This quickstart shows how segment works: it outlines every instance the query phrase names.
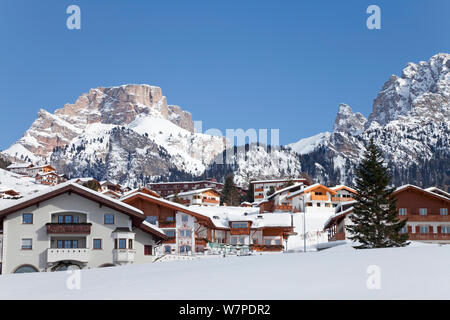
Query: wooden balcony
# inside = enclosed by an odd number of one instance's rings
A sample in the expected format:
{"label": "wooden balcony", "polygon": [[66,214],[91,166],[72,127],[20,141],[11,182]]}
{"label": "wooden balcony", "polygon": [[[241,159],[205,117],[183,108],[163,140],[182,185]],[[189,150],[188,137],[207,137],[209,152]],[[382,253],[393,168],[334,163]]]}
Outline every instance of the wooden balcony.
{"label": "wooden balcony", "polygon": [[408,219],[409,222],[450,222],[450,216],[448,215],[431,214],[425,215],[413,214],[409,214],[407,215],[398,215],[399,220],[400,219]]}
{"label": "wooden balcony", "polygon": [[263,192],[264,190],[264,188],[256,188],[255,187],[254,192]]}
{"label": "wooden balcony", "polygon": [[326,195],[319,195],[311,194],[311,201],[328,201],[329,199],[330,198]]}
{"label": "wooden balcony", "polygon": [[292,206],[290,205],[277,205],[279,206],[275,206],[274,209],[280,211],[292,211]]}
{"label": "wooden balcony", "polygon": [[231,228],[230,230],[230,234],[233,235],[249,235],[250,233],[250,228]]}
{"label": "wooden balcony", "polygon": [[208,203],[219,204],[219,201],[214,199],[210,199],[204,198],[203,199],[202,201]]}
{"label": "wooden balcony", "polygon": [[333,197],[332,196],[331,201],[336,202],[343,202],[356,200],[354,198],[348,197]]}
{"label": "wooden balcony", "polygon": [[254,199],[262,199],[265,197],[262,195],[256,195],[255,194]]}
{"label": "wooden balcony", "polygon": [[281,245],[262,245],[252,244],[254,245],[250,245],[250,249],[254,251],[281,251],[283,250],[283,246]]}
{"label": "wooden balcony", "polygon": [[334,241],[345,240],[345,232],[337,232],[339,233],[335,233],[335,234],[328,237],[328,241]]}
{"label": "wooden balcony", "polygon": [[48,234],[90,234],[91,232],[91,223],[75,223],[71,224],[57,223],[47,223],[46,225]]}
{"label": "wooden balcony", "polygon": [[158,227],[161,228],[176,228],[176,222],[174,221],[167,221],[163,220],[165,221],[158,221]]}
{"label": "wooden balcony", "polygon": [[409,233],[409,240],[424,241],[436,241],[443,240],[450,241],[450,234],[442,234],[428,233],[424,234],[420,233]]}

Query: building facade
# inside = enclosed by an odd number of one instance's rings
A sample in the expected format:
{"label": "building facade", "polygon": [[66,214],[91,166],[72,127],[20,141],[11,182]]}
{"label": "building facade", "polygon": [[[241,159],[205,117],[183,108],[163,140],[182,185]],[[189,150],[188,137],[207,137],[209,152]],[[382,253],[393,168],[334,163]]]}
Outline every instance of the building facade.
{"label": "building facade", "polygon": [[154,260],[157,243],[167,238],[162,231],[145,222],[145,216],[140,210],[102,195],[97,192],[73,183],[65,183],[55,187],[51,187],[31,197],[24,198],[0,211],[1,243],[1,260],[2,274],[38,271],[50,271],[87,268],[149,262]]}

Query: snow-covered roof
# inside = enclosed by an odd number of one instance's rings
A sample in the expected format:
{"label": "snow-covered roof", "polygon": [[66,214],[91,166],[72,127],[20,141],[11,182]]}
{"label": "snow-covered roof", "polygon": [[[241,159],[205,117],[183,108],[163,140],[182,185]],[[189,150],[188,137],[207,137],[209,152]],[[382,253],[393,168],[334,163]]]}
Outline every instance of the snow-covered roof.
{"label": "snow-covered roof", "polygon": [[[178,193],[178,196],[185,196],[202,193],[208,191],[214,191],[218,193],[214,188],[203,188],[201,189],[197,189],[184,192]],[[167,198],[172,198],[176,196],[176,194],[172,194],[172,195],[167,196]]]}
{"label": "snow-covered roof", "polygon": [[252,184],[261,183],[272,183],[281,182],[285,182],[294,181],[292,182],[301,181],[307,181],[307,179],[303,178],[289,178],[287,179],[279,179],[265,180],[251,181]]}
{"label": "snow-covered roof", "polygon": [[14,163],[10,164],[7,168],[8,169],[15,169],[28,168],[30,166],[34,166],[30,163]]}
{"label": "snow-covered roof", "polygon": [[71,186],[73,188],[78,189],[91,194],[95,196],[99,197],[108,202],[112,202],[116,205],[123,207],[136,213],[137,214],[143,215],[142,211],[132,206],[112,198],[73,182],[74,181],[67,181],[69,182],[62,183],[55,186],[49,187],[30,196],[26,196],[19,200],[3,205],[0,204],[0,210],[10,209],[14,207],[44,196],[46,195]]}
{"label": "snow-covered roof", "polygon": [[200,180],[198,181],[184,181],[166,182],[156,182],[148,183],[148,185],[156,185],[173,184],[190,184],[207,183],[211,183],[223,185],[224,184],[216,181],[204,180]]}
{"label": "snow-covered roof", "polygon": [[285,192],[295,188],[300,187],[304,184],[300,183],[294,183],[293,185],[286,187],[275,192],[271,195],[266,198],[267,199],[271,199],[277,195]]}
{"label": "snow-covered roof", "polygon": [[[432,187],[425,189],[423,189],[417,186],[410,184],[405,184],[395,189],[394,193],[397,193],[406,189],[411,188],[418,190],[433,196],[438,197],[445,200],[450,201],[450,197],[448,197],[445,195],[443,195],[436,192],[438,189],[441,193],[442,192],[445,194],[446,192],[441,190],[436,187]],[[431,191],[431,189],[434,190],[434,191]]]}
{"label": "snow-covered roof", "polygon": [[436,187],[428,187],[430,188],[426,188],[425,191],[427,191],[435,193],[440,194],[450,199],[450,193],[446,192],[443,190]]}
{"label": "snow-covered roof", "polygon": [[325,229],[329,228],[330,224],[338,218],[344,216],[345,216],[353,211],[353,206],[343,211],[338,212],[328,218],[326,222],[324,224],[324,229]]}
{"label": "snow-covered roof", "polygon": [[208,207],[196,207],[195,211],[203,215],[210,217],[216,227],[223,228],[230,228],[230,222],[234,222],[247,221],[252,223],[251,228],[274,227],[291,227],[291,213],[285,212],[260,214],[258,208],[224,206]]}

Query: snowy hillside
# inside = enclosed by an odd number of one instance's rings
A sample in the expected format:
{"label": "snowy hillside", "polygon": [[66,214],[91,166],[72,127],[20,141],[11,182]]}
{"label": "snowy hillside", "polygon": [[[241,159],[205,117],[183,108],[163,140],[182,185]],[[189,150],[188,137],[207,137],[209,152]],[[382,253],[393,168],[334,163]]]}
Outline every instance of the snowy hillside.
{"label": "snowy hillside", "polygon": [[[80,273],[79,290],[75,287],[70,274],[64,271],[49,273],[0,275],[0,299],[166,299],[193,299],[197,300],[220,299],[244,299],[248,300],[279,299],[450,299],[448,268],[450,261],[450,247],[434,245],[418,245],[402,248],[356,250],[347,245],[336,247],[318,252],[298,253],[276,253],[252,256],[232,257],[200,258],[194,261],[179,261],[85,270]],[[368,286],[371,282],[369,278],[374,268],[380,271],[379,286]]]}
{"label": "snowy hillside", "polygon": [[[21,176],[2,169],[0,169],[0,190],[7,189],[12,189],[18,192],[23,196],[31,195],[49,187],[35,182],[34,178]],[[0,199],[0,207],[6,205],[10,202],[16,200]]]}

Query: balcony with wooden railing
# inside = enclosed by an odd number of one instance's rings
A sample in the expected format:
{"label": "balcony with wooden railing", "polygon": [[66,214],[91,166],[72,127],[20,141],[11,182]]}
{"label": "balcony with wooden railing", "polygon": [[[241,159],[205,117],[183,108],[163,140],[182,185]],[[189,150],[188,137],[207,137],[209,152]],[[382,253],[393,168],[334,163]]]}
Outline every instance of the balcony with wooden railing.
{"label": "balcony with wooden railing", "polygon": [[450,222],[450,217],[449,215],[431,214],[424,215],[416,214],[408,214],[406,215],[398,215],[399,220],[400,219],[408,219],[409,222]]}
{"label": "balcony with wooden railing", "polygon": [[158,227],[161,228],[175,228],[176,226],[176,222],[174,221],[161,220],[163,221],[158,221]]}
{"label": "balcony with wooden railing", "polygon": [[439,240],[446,241],[450,241],[450,234],[434,233],[409,233],[409,240],[424,241],[441,241]]}
{"label": "balcony with wooden railing", "polygon": [[219,204],[220,201],[219,201],[215,199],[202,198],[204,199],[201,201],[208,203]]}
{"label": "balcony with wooden railing", "polygon": [[356,200],[354,198],[348,197],[333,197],[332,196],[331,201],[336,202],[343,202]]}
{"label": "balcony with wooden railing", "polygon": [[292,211],[293,207],[291,205],[283,204],[281,205],[276,205],[274,208],[275,210],[280,211]]}
{"label": "balcony with wooden railing", "polygon": [[250,249],[254,251],[281,251],[283,250],[283,246],[281,245],[264,245],[252,244],[251,246],[250,244]]}
{"label": "balcony with wooden railing", "polygon": [[345,232],[338,232],[333,234],[332,234],[328,236],[328,241],[336,241],[345,240]]}
{"label": "balcony with wooden railing", "polygon": [[72,224],[66,223],[47,223],[46,226],[48,235],[49,234],[90,234],[91,232],[91,223],[70,223]]}
{"label": "balcony with wooden railing", "polygon": [[230,231],[230,235],[249,235],[250,233],[250,228],[231,228]]}
{"label": "balcony with wooden railing", "polygon": [[264,197],[264,195],[255,195],[254,198],[257,199],[263,199]]}
{"label": "balcony with wooden railing", "polygon": [[254,191],[257,192],[263,192],[264,190],[264,188],[255,188]]}
{"label": "balcony with wooden railing", "polygon": [[311,194],[311,201],[328,201],[329,199],[330,198],[326,195],[321,195]]}

